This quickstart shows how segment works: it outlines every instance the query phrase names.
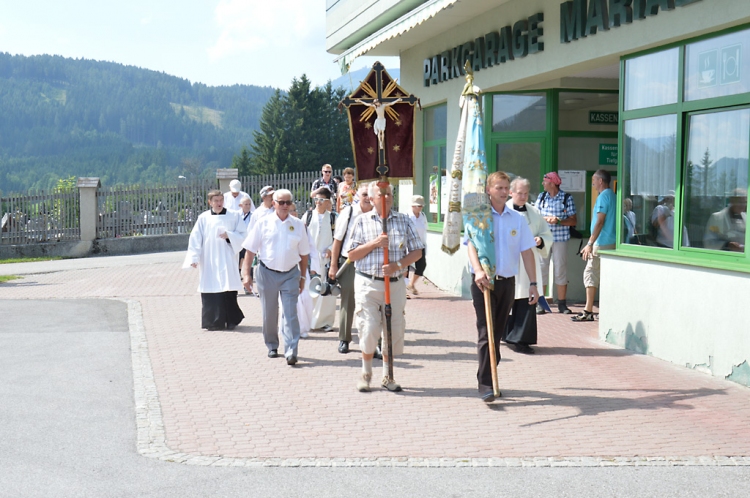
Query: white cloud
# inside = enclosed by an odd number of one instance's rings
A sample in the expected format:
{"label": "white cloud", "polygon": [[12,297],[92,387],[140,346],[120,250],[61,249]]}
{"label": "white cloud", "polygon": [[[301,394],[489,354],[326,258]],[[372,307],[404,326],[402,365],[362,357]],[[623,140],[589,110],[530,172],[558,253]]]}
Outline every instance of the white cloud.
{"label": "white cloud", "polygon": [[148,25],[152,23],[153,22],[153,18],[152,16],[148,16],[141,19],[140,20],[140,24],[143,25]]}
{"label": "white cloud", "polygon": [[300,46],[314,35],[324,41],[325,33],[325,11],[321,2],[308,0],[220,0],[215,10],[215,21],[220,31],[218,38],[208,50],[209,57],[213,60],[221,59],[232,55],[247,54],[274,47]]}

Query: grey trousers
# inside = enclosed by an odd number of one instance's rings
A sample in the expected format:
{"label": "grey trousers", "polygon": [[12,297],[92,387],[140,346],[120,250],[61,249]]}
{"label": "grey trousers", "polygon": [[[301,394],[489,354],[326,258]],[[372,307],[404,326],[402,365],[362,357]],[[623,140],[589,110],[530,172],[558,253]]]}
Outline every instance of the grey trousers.
{"label": "grey trousers", "polygon": [[297,311],[297,302],[299,295],[300,272],[298,266],[285,273],[276,272],[259,265],[255,271],[257,279],[263,315],[263,322],[262,329],[265,343],[269,351],[279,348],[278,325],[278,304],[280,295],[285,320],[282,332],[285,346],[284,353],[285,357],[297,356],[298,344],[300,336],[300,329]]}
{"label": "grey trousers", "polygon": [[341,289],[341,298],[339,314],[339,341],[351,342],[352,338],[351,333],[354,315],[355,303],[354,286],[355,268],[353,263],[350,263],[338,279]]}

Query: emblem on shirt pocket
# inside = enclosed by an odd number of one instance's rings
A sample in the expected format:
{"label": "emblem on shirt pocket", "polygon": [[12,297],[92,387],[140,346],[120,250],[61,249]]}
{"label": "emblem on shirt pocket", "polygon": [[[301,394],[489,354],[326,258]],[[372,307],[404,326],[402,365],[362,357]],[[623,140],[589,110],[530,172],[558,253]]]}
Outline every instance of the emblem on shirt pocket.
{"label": "emblem on shirt pocket", "polygon": [[511,236],[515,236],[517,235],[517,231],[514,229],[515,230],[511,230]]}
{"label": "emblem on shirt pocket", "polygon": [[289,229],[289,230],[293,232],[294,230],[294,226],[290,226]]}

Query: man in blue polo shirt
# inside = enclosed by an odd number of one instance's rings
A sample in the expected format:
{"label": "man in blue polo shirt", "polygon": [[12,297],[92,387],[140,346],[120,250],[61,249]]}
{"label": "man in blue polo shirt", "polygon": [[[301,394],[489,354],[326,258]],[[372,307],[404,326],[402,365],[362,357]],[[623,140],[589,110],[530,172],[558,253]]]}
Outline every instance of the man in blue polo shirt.
{"label": "man in blue polo shirt", "polygon": [[507,208],[506,204],[510,190],[510,178],[506,173],[498,171],[487,176],[486,189],[492,208],[493,229],[496,266],[494,275],[487,275],[480,263],[477,251],[467,234],[464,239],[474,277],[470,290],[475,311],[478,336],[477,347],[479,364],[477,374],[479,396],[487,403],[495,400],[492,384],[489,338],[483,292],[492,279],[494,285],[490,295],[496,363],[500,361],[500,338],[506,327],[508,318],[515,299],[515,277],[519,269],[519,260],[523,260],[524,267],[530,280],[529,287],[529,304],[533,306],[538,301],[539,293],[537,288],[535,259],[532,250],[537,245],[524,217],[512,209]]}
{"label": "man in blue polo shirt", "polygon": [[600,169],[592,176],[592,186],[599,194],[592,214],[591,235],[581,254],[583,260],[587,262],[584,271],[583,277],[586,290],[586,304],[583,312],[576,316],[572,317],[572,321],[594,321],[593,306],[596,292],[600,282],[600,263],[599,250],[615,249],[616,235],[616,196],[610,188],[611,175],[607,171]]}

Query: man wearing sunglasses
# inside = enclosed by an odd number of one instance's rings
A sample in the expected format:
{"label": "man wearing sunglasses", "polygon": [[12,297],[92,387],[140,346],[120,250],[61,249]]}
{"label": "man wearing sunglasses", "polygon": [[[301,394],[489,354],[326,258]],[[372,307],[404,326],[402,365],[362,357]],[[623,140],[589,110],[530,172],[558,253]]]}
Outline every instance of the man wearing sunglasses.
{"label": "man wearing sunglasses", "polygon": [[315,192],[317,190],[322,187],[326,187],[333,195],[337,194],[337,188],[338,186],[332,175],[332,167],[329,163],[322,166],[321,174],[322,172],[322,177],[315,180],[312,185],[311,192]]}
{"label": "man wearing sunglasses", "polygon": [[308,259],[310,249],[306,229],[301,220],[288,214],[293,203],[292,193],[286,189],[279,189],[273,194],[275,213],[267,215],[261,218],[244,241],[243,246],[247,251],[242,270],[244,287],[248,291],[252,289],[253,278],[250,274],[250,263],[259,252],[259,265],[256,272],[263,317],[262,331],[270,359],[278,356],[279,341],[278,334],[278,302],[280,296],[285,320],[282,332],[284,339],[285,351],[284,355],[289,366],[297,364],[298,343],[300,336],[300,327],[297,312],[297,300],[305,285]]}
{"label": "man wearing sunglasses", "polygon": [[[337,221],[332,250],[332,256],[329,278],[335,278],[340,266],[348,259],[348,247],[356,220],[361,214],[370,212],[373,208],[369,198],[368,189],[369,184],[364,183],[359,186],[357,193],[358,202],[345,207],[341,212]],[[343,355],[349,352],[349,344],[352,339],[351,335],[355,305],[354,286],[355,270],[354,265],[350,264],[339,277],[338,281],[341,287],[341,300],[339,316],[339,343],[338,350]],[[380,352],[376,349],[375,357],[382,357]]]}

